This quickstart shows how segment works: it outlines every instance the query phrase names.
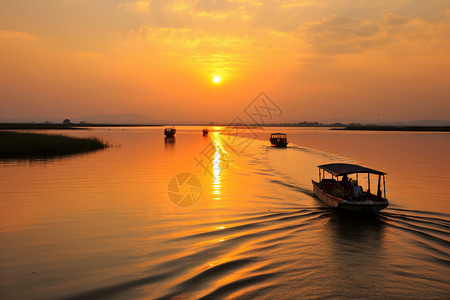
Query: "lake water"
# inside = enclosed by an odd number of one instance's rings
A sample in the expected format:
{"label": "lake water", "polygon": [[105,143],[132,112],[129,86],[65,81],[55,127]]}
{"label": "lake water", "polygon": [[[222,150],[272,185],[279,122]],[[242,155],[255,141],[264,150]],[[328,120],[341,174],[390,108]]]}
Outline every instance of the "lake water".
{"label": "lake water", "polygon": [[[324,128],[243,128],[238,134],[227,128],[212,128],[208,137],[202,137],[201,127],[178,127],[175,139],[164,139],[162,127],[146,128],[97,128],[90,131],[62,132],[67,135],[100,137],[116,146],[103,151],[60,159],[33,161],[0,161],[0,299],[275,299],[383,298],[396,299],[448,299],[450,292],[450,133],[360,132],[335,131]],[[361,217],[339,213],[323,205],[313,196],[311,180],[318,177],[317,165],[332,162],[351,162],[387,172],[387,196],[391,204],[377,215]],[[289,144],[287,149],[271,148],[267,140],[270,132],[287,132]],[[235,137],[228,132],[247,137]]]}

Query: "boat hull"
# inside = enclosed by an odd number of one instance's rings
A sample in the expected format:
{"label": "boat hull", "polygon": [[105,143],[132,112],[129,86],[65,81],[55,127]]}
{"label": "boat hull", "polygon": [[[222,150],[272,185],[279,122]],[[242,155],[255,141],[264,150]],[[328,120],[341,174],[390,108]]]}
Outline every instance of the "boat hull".
{"label": "boat hull", "polygon": [[272,141],[271,139],[270,143],[271,141],[271,145],[272,147],[276,147],[285,148],[286,147],[288,143],[285,141]]}
{"label": "boat hull", "polygon": [[325,204],[331,207],[334,207],[340,210],[362,213],[372,213],[377,212],[387,207],[389,203],[386,201],[377,201],[369,200],[355,201],[347,200],[333,196],[329,194],[324,191],[319,187],[317,182],[312,181],[314,194]]}
{"label": "boat hull", "polygon": [[165,129],[164,132],[165,136],[168,137],[174,137],[176,133],[176,129]]}

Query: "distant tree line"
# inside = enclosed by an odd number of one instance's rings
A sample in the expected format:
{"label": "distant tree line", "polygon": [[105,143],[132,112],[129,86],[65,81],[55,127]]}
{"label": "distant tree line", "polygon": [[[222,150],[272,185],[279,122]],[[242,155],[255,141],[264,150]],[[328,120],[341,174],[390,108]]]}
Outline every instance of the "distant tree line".
{"label": "distant tree line", "polygon": [[304,122],[290,123],[273,123],[265,125],[265,126],[284,127],[339,127],[356,126],[360,126],[362,125],[358,123],[354,123],[346,124],[335,122],[337,123],[326,123],[314,122],[302,121]]}

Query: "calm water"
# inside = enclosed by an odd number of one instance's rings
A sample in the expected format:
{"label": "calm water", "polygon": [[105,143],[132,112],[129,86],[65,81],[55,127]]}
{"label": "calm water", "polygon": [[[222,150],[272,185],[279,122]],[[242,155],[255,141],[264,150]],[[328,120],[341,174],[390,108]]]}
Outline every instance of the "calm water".
{"label": "calm water", "polygon": [[[179,127],[175,140],[164,140],[162,128],[118,128],[66,133],[77,136],[98,136],[117,146],[104,151],[61,159],[28,162],[0,161],[0,299],[251,299],[304,299],[339,298],[448,299],[450,292],[450,155],[450,133],[347,132],[322,129],[291,128],[244,131],[242,135],[261,139],[237,138],[219,133],[229,129],[219,128],[204,138],[199,127]],[[387,172],[387,194],[391,205],[377,216],[361,218],[336,212],[322,205],[312,194],[311,180],[318,177],[317,165],[332,162],[354,162]],[[287,149],[271,149],[266,139],[274,131],[286,132],[290,143]]]}

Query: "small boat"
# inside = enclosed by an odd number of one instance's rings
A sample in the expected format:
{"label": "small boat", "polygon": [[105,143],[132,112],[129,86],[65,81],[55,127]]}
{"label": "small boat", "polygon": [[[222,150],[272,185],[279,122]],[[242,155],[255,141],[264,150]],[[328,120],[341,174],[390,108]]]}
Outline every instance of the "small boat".
{"label": "small boat", "polygon": [[209,129],[205,128],[202,130],[203,136],[204,136],[208,135],[209,131]]}
{"label": "small boat", "polygon": [[[353,164],[339,163],[333,163],[331,164],[319,165],[319,182],[312,180],[313,188],[315,195],[324,203],[329,206],[348,211],[359,212],[377,212],[387,207],[389,203],[386,197],[385,178],[386,173],[361,166]],[[367,190],[364,192],[358,181],[358,174],[367,174]],[[378,183],[375,195],[371,192],[370,179],[370,175],[378,176]],[[324,178],[328,176],[331,175],[331,178]],[[349,179],[349,175],[354,178]]]}
{"label": "small boat", "polygon": [[164,131],[165,136],[168,137],[173,137],[176,133],[176,129],[172,127],[168,127],[170,128],[165,128]]}
{"label": "small boat", "polygon": [[270,142],[273,147],[286,147],[288,143],[287,141],[286,134],[282,133],[272,133],[270,137]]}

